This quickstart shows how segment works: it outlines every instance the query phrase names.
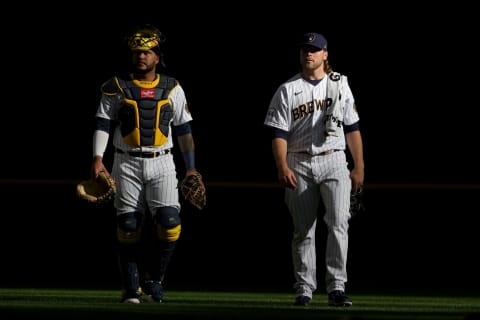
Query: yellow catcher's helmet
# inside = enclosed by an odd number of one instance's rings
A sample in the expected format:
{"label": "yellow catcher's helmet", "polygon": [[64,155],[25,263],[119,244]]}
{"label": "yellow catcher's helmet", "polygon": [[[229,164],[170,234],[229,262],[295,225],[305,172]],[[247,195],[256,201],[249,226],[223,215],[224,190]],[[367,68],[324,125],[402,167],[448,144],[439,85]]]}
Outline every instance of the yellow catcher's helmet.
{"label": "yellow catcher's helmet", "polygon": [[135,28],[127,37],[127,43],[128,47],[132,50],[147,51],[152,50],[161,55],[160,46],[165,40],[164,35],[155,27],[149,24],[145,24]]}

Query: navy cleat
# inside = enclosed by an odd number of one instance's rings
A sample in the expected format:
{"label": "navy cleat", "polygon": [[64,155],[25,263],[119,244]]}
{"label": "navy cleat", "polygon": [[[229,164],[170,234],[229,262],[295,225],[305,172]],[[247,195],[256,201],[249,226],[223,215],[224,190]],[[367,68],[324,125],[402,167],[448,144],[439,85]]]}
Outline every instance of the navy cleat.
{"label": "navy cleat", "polygon": [[344,291],[338,290],[334,290],[328,294],[328,305],[331,306],[344,306],[348,307],[353,305],[352,300],[348,297],[346,296]]}
{"label": "navy cleat", "polygon": [[145,298],[146,302],[160,303],[163,302],[163,287],[160,281],[146,281],[144,286],[143,291],[146,296]]}
{"label": "navy cleat", "polygon": [[311,302],[311,298],[307,296],[303,295],[302,295],[295,297],[294,305],[297,306],[306,306]]}

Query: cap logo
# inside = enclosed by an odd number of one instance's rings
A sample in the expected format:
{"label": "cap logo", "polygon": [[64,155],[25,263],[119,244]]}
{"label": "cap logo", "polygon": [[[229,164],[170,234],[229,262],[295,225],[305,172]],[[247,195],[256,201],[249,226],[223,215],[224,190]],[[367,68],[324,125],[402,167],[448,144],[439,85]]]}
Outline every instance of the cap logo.
{"label": "cap logo", "polygon": [[308,36],[308,41],[311,42],[313,42],[315,39],[315,35],[311,34]]}

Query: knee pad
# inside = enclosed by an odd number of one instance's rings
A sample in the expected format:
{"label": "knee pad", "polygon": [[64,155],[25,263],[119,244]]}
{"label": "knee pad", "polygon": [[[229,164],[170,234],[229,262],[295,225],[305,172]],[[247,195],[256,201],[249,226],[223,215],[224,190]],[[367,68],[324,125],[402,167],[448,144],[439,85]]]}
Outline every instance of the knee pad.
{"label": "knee pad", "polygon": [[134,212],[131,212],[123,214],[117,216],[117,238],[120,243],[125,244],[131,244],[139,242],[141,237],[142,221],[142,217],[140,213]]}
{"label": "knee pad", "polygon": [[181,228],[181,221],[180,217],[179,212],[176,208],[170,207],[163,207],[156,210],[155,220],[157,235],[158,239],[169,242],[173,242],[179,239]]}

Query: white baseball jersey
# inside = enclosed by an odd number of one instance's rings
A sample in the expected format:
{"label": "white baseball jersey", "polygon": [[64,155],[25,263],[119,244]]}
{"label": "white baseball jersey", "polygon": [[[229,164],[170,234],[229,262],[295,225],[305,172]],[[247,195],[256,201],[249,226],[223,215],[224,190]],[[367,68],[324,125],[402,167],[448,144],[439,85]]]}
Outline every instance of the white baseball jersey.
{"label": "white baseball jersey", "polygon": [[[288,152],[307,152],[313,155],[332,149],[345,149],[345,141],[343,131],[340,129],[338,137],[332,136],[325,137],[323,123],[327,106],[326,95],[327,89],[327,85],[331,80],[326,77],[316,85],[310,83],[297,74],[279,87],[274,95],[272,99],[265,119],[264,124],[268,126],[280,129],[289,133],[288,144]],[[340,80],[341,101],[343,110],[343,125],[350,125],[358,121],[359,117],[354,104],[354,99],[346,77],[341,75]]]}
{"label": "white baseball jersey", "polygon": [[294,228],[292,243],[292,253],[294,269],[296,294],[311,297],[317,287],[315,235],[319,205],[323,201],[325,208],[324,220],[328,229],[326,252],[326,291],[343,290],[347,280],[346,265],[348,246],[348,229],[351,183],[345,151],[346,143],[342,125],[352,125],[358,121],[359,117],[354,105],[354,99],[346,78],[336,73],[331,73],[316,84],[304,80],[299,73],[281,85],[273,96],[264,121],[264,125],[287,131],[287,164],[297,177],[297,186],[296,190],[285,188],[285,202],[291,214]]}
{"label": "white baseball jersey", "polygon": [[[131,151],[138,152],[161,152],[173,148],[172,124],[176,126],[189,122],[192,118],[187,106],[186,96],[182,87],[178,83],[169,91],[168,100],[173,110],[173,114],[168,126],[167,140],[160,146],[149,146],[135,147],[126,143],[122,137],[120,126],[115,127],[113,138],[114,147],[123,151],[123,153],[116,152],[111,173],[117,184],[117,195],[114,200],[118,215],[129,212],[145,212],[146,209],[144,203],[141,199],[145,199],[148,204],[151,213],[155,212],[158,207],[176,207],[180,211],[179,195],[177,187],[178,183],[175,163],[171,152],[154,158],[131,157],[127,152]],[[118,120],[119,112],[124,102],[124,96],[120,90],[116,95],[102,94],[96,116],[110,120]]]}

